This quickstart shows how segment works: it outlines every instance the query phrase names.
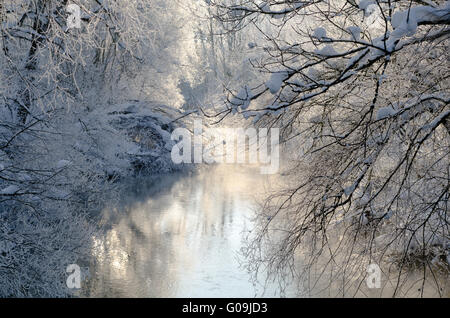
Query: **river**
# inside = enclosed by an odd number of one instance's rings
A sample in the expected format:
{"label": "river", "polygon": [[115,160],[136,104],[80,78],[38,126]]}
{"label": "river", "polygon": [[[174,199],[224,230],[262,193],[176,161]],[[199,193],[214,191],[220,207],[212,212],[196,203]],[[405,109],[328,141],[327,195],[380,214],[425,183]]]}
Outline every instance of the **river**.
{"label": "river", "polygon": [[[102,212],[103,235],[96,238],[92,260],[89,265],[91,277],[84,286],[83,295],[91,297],[279,297],[281,288],[275,283],[266,281],[262,276],[256,283],[241,264],[244,260],[240,252],[244,245],[243,238],[249,234],[258,200],[264,198],[269,188],[273,188],[274,176],[261,175],[258,168],[222,165],[191,172],[175,173],[149,178],[139,178],[127,182],[118,204],[105,208]],[[421,272],[406,274],[407,291],[398,295],[402,297],[421,297]],[[364,290],[356,296],[367,297],[391,297],[395,286],[389,281],[380,289]],[[448,277],[437,278],[445,288],[437,292],[432,279],[425,287],[425,297],[448,296]],[[282,296],[290,297],[308,294],[301,290],[301,284],[284,287]],[[340,293],[338,289],[327,284],[314,296],[329,297]],[[395,270],[392,276],[396,281]]]}
{"label": "river", "polygon": [[95,297],[249,297],[262,296],[273,297],[279,295],[276,285],[268,284],[265,289],[261,284],[251,282],[250,276],[240,264],[242,260],[239,256],[243,238],[251,228],[252,211],[256,208],[256,201],[258,194],[263,194],[268,177],[260,174],[258,169],[244,168],[225,165],[209,168],[193,173],[177,173],[144,180],[137,180],[130,184],[119,206],[103,210],[103,223],[107,226],[105,237],[97,241],[94,251],[94,271],[89,289],[89,295]]}

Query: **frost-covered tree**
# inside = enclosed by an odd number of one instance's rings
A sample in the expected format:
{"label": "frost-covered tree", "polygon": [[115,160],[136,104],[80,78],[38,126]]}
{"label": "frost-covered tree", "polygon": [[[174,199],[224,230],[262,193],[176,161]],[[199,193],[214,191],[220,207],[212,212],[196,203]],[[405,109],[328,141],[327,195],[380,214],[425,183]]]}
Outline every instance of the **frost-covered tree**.
{"label": "frost-covered tree", "polygon": [[[179,44],[176,40],[180,24],[167,19],[164,10],[175,6],[159,0],[146,1],[86,0],[63,1],[55,0],[1,0],[0,5],[0,279],[0,296],[65,296],[72,292],[65,287],[66,266],[73,263],[83,264],[89,254],[95,228],[91,213],[101,208],[105,201],[113,198],[116,187],[112,182],[117,176],[126,174],[132,169],[129,154],[137,149],[132,139],[136,135],[111,124],[109,116],[128,112],[111,105],[138,98],[147,101],[168,95],[167,101],[177,100],[176,83],[164,82],[163,72],[177,57]],[[80,28],[68,26],[68,4],[76,4],[80,9]]]}
{"label": "frost-covered tree", "polygon": [[[450,245],[448,212],[450,179],[449,37],[450,7],[446,1],[340,0],[245,0],[231,1],[212,0],[215,18],[229,26],[231,31],[244,31],[249,26],[259,29],[265,50],[253,64],[261,74],[257,85],[247,87],[230,97],[228,112],[238,112],[262,126],[276,126],[282,128],[286,149],[291,153],[284,179],[290,183],[267,200],[262,208],[258,235],[251,240],[247,254],[251,261],[251,270],[258,271],[263,264],[272,273],[300,273],[309,276],[310,286],[327,271],[339,278],[339,294],[355,294],[364,289],[367,264],[375,263],[381,264],[386,278],[391,271],[396,276],[390,280],[393,295],[402,295],[403,274],[412,268],[422,270],[420,284],[428,282],[441,294],[438,274],[448,275],[450,259]],[[298,271],[294,258],[302,253],[302,271]],[[313,267],[318,264],[321,271],[314,274]]]}
{"label": "frost-covered tree", "polygon": [[254,34],[253,29],[246,33],[228,32],[228,23],[215,19],[212,15],[215,6],[209,1],[203,0],[193,0],[189,1],[178,1],[178,5],[188,13],[189,22],[185,28],[189,30],[185,37],[189,42],[189,53],[182,65],[184,69],[178,86],[184,98],[184,109],[193,110],[200,108],[204,110],[213,109],[223,106],[223,93],[225,88],[233,84],[245,82],[252,78],[253,70],[249,62],[249,57],[253,52],[253,47],[247,44],[252,41]]}

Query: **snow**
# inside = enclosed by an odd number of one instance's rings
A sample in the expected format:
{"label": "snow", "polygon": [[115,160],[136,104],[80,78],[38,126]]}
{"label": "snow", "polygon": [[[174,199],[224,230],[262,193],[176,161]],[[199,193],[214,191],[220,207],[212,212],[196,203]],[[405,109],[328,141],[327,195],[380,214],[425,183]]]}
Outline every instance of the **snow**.
{"label": "snow", "polygon": [[32,179],[30,175],[24,173],[20,173],[19,175],[18,173],[18,180],[23,181],[31,181]]}
{"label": "snow", "polygon": [[380,84],[384,81],[383,80],[387,79],[388,78],[386,74],[384,74],[378,77],[380,78],[378,80]]}
{"label": "snow", "polygon": [[436,22],[444,20],[445,22],[450,10],[450,2],[446,0],[446,3],[436,8],[429,6],[418,6],[405,10],[395,12],[391,20],[391,24],[394,30],[389,36],[388,45],[390,51],[394,50],[395,46],[399,39],[405,36],[411,36],[416,33],[419,23],[427,21],[428,22]]}
{"label": "snow", "polygon": [[384,217],[384,219],[390,219],[393,214],[393,211],[391,210],[389,210]]}
{"label": "snow", "polygon": [[[411,164],[411,173],[403,191],[400,187],[394,218],[388,202],[396,192],[403,171],[393,175],[392,179],[370,203],[371,213],[385,218],[379,222],[391,226],[378,233],[397,232],[399,221],[413,218],[418,225],[427,215],[420,214],[428,208],[423,202],[439,202],[448,157],[445,127],[429,134],[448,117],[448,86],[446,80],[445,41],[422,41],[423,37],[444,34],[448,24],[448,3],[438,8],[434,1],[413,2],[408,12],[408,2],[392,4],[395,14],[388,22],[386,37],[384,26],[364,18],[363,11],[383,20],[374,0],[350,1],[358,8],[338,12],[308,7],[306,21],[302,24],[300,15],[286,15],[309,1],[228,1],[247,4],[251,10],[269,12],[260,19],[250,15],[246,20],[256,22],[238,41],[244,45],[245,65],[240,52],[221,52],[219,46],[217,69],[211,64],[215,52],[208,49],[208,37],[198,20],[177,37],[178,22],[166,37],[164,30],[170,24],[148,14],[141,24],[130,1],[130,11],[121,12],[118,0],[111,9],[127,24],[109,26],[122,34],[116,59],[104,56],[106,70],[117,75],[110,81],[102,82],[101,60],[96,67],[89,62],[97,50],[88,45],[78,53],[77,45],[103,39],[102,27],[83,33],[78,40],[72,35],[60,39],[67,50],[57,51],[50,40],[41,42],[34,71],[27,72],[21,52],[27,52],[30,42],[13,40],[15,36],[45,38],[26,24],[12,28],[5,26],[9,53],[0,73],[7,79],[0,89],[2,96],[0,135],[0,187],[2,230],[0,234],[0,250],[10,251],[2,245],[7,239],[19,245],[7,258],[0,256],[0,264],[8,267],[1,275],[0,296],[52,293],[67,261],[83,258],[77,246],[91,247],[90,241],[81,239],[96,237],[85,231],[89,222],[77,213],[116,203],[104,200],[104,193],[122,199],[116,192],[116,176],[126,176],[134,172],[152,174],[176,170],[170,158],[170,151],[174,144],[169,133],[178,126],[190,127],[190,120],[202,114],[193,114],[180,121],[185,114],[178,111],[190,93],[193,97],[188,109],[199,106],[211,115],[222,106],[222,80],[227,89],[237,88],[233,113],[243,109],[244,118],[256,121],[264,117],[257,127],[272,124],[286,127],[286,143],[296,150],[292,164],[301,168],[296,176],[293,168],[284,174],[290,190],[291,178],[297,185],[312,179],[313,196],[307,197],[308,191],[300,191],[293,199],[294,206],[303,195],[328,209],[343,192],[356,198],[343,211],[350,214],[356,212],[354,202],[362,206],[369,203],[367,181],[376,180],[374,193],[408,146],[402,143],[406,135],[429,138]],[[367,120],[370,126],[365,136],[358,135],[360,114],[366,114],[377,78],[380,84],[386,76],[376,77],[378,66],[391,55],[394,57],[385,70],[390,77],[380,91],[381,100]],[[43,121],[22,133],[14,100],[27,103],[33,101],[26,124],[32,124],[36,118]],[[81,87],[73,87],[70,75],[62,87],[58,85],[59,63],[53,64],[52,51],[59,54],[54,59],[66,61],[67,70],[83,69],[72,77]],[[16,74],[16,66],[33,86],[33,99],[23,96],[24,84]],[[142,28],[147,24],[160,24],[158,35],[147,44],[148,33]],[[419,41],[402,52],[389,54],[406,42],[403,38],[413,35],[408,41]],[[178,79],[184,77],[192,84],[186,94],[178,86]],[[158,100],[171,106],[156,105],[151,102],[128,102],[129,98]],[[366,165],[371,169],[366,178],[364,174],[354,183],[355,174]],[[286,224],[296,226],[297,216],[287,211]],[[312,38],[299,37],[290,28],[297,26]],[[441,219],[438,211],[430,214],[429,227]],[[389,125],[373,124],[373,118],[390,120]],[[324,123],[315,130],[303,132],[311,123]],[[270,13],[285,20],[268,24]],[[333,144],[313,152],[303,157],[305,151],[327,145],[329,141]],[[259,24],[276,45],[255,29]],[[435,94],[439,98],[425,100],[424,91]],[[159,3],[155,11],[164,11],[164,20],[171,21]],[[192,51],[184,44],[195,39]],[[398,105],[389,106],[383,100],[397,101]],[[170,185],[171,193],[185,190]],[[231,124],[245,124],[236,116]],[[65,105],[73,107],[70,112],[60,111]],[[419,85],[415,85],[410,76],[413,71]],[[131,54],[144,61],[136,64]],[[54,276],[47,263],[58,270]],[[439,228],[433,235],[447,234]],[[437,25],[419,27],[428,21]],[[387,12],[389,3],[383,2],[382,7]],[[258,67],[253,71],[249,70],[250,63]],[[397,83],[397,91],[387,85]],[[28,241],[18,244],[19,236]],[[340,44],[324,46],[334,42],[326,34]],[[277,32],[283,21],[287,26]],[[404,134],[395,134],[404,126]],[[372,66],[375,57],[382,57]],[[101,24],[103,12],[98,11]],[[219,125],[227,125],[226,118]]]}
{"label": "snow", "polygon": [[66,199],[70,197],[70,193],[66,191],[62,190],[55,189],[51,192],[53,197],[59,199]]}
{"label": "snow", "polygon": [[18,192],[21,189],[17,186],[15,185],[11,185],[7,187],[0,191],[0,194],[7,195],[12,195]]}
{"label": "snow", "polygon": [[448,111],[443,112],[438,116],[429,124],[422,127],[422,129],[434,129],[441,121],[442,123],[443,118],[448,117],[450,113],[450,110],[446,110]]}
{"label": "snow", "polygon": [[366,10],[370,5],[375,4],[375,1],[371,0],[361,0],[358,5],[361,10]]}
{"label": "snow", "polygon": [[326,31],[323,27],[319,27],[315,29],[313,33],[313,36],[319,39],[319,40],[326,37]]}
{"label": "snow", "polygon": [[272,74],[270,79],[266,83],[266,88],[267,86],[272,94],[276,94],[281,88],[283,81],[289,77],[288,73],[284,71],[280,72],[277,72]]}
{"label": "snow", "polygon": [[[286,8],[278,10],[271,10],[270,5],[266,2],[262,2],[262,3],[258,5],[259,9],[263,12],[267,14],[272,14],[272,18],[279,19],[284,17],[284,15],[292,12],[296,10],[300,9],[305,6],[305,4],[301,2],[291,4]],[[235,10],[248,10],[248,8],[244,7],[240,6],[242,7],[235,7],[234,11]]]}
{"label": "snow", "polygon": [[[114,105],[109,108],[114,111],[109,112],[106,120],[110,126],[125,136],[131,136],[125,149],[118,149],[113,151],[112,156],[116,156],[117,151],[121,151],[117,155],[123,155],[131,165],[132,170],[137,174],[152,174],[156,172],[169,172],[182,169],[182,166],[173,164],[170,155],[174,143],[171,139],[171,132],[178,126],[182,125],[183,119],[176,121],[174,120],[178,118],[183,118],[184,114],[166,105],[135,101],[127,103]],[[112,171],[110,167],[105,167],[105,171]],[[117,167],[119,172],[121,168]]]}
{"label": "snow", "polygon": [[372,17],[368,22],[369,24],[373,24],[377,18],[376,15],[372,15],[375,11],[379,10],[377,5],[375,1],[371,0],[361,0],[359,4],[359,8],[364,11],[364,16],[368,17],[372,16]]}
{"label": "snow", "polygon": [[415,14],[415,10],[410,10],[409,20],[407,11],[399,11],[395,13],[392,18],[391,24],[394,29],[391,36],[397,39],[405,35],[409,35],[409,36],[414,34],[417,28],[417,18]]}
{"label": "snow", "polygon": [[57,169],[62,169],[70,165],[71,163],[70,161],[66,160],[61,160],[59,161],[58,161],[57,165]]}
{"label": "snow", "polygon": [[360,37],[361,29],[359,27],[355,26],[351,26],[347,27],[347,29],[351,34],[353,39],[357,41],[361,40],[360,39]]}
{"label": "snow", "polygon": [[344,191],[345,195],[349,196],[351,194],[355,191],[357,185],[356,181],[355,183],[348,187],[344,189]]}
{"label": "snow", "polygon": [[389,107],[384,107],[379,109],[376,116],[376,120],[381,120],[392,116],[396,114],[396,111],[391,107],[393,106],[387,106]]}
{"label": "snow", "polygon": [[333,56],[334,56],[338,54],[334,48],[330,45],[327,45],[321,49],[319,49],[315,50],[315,53],[322,56],[328,56],[326,57]]}
{"label": "snow", "polygon": [[369,193],[366,192],[362,197],[358,199],[357,204],[357,206],[362,207],[366,206],[370,201],[370,197]]}
{"label": "snow", "polygon": [[308,77],[313,80],[315,80],[319,78],[320,73],[317,69],[313,68],[309,68],[308,73]]}
{"label": "snow", "polygon": [[323,122],[322,117],[321,115],[316,115],[318,116],[312,116],[314,117],[310,118],[309,122],[315,124],[321,123]]}
{"label": "snow", "polygon": [[248,108],[250,104],[252,96],[253,96],[250,89],[246,86],[244,86],[231,100],[230,102],[235,106],[240,106],[242,110],[244,110]]}

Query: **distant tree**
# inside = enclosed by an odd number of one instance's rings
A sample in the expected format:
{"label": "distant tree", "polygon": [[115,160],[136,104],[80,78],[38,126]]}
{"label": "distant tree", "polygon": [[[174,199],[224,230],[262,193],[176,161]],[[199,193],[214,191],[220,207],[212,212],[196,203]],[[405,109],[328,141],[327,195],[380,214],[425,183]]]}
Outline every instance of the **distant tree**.
{"label": "distant tree", "polygon": [[183,75],[178,83],[178,87],[185,100],[184,109],[210,109],[212,114],[214,108],[219,108],[223,106],[223,94],[224,88],[236,83],[243,83],[252,78],[253,70],[248,60],[249,54],[254,52],[248,45],[254,34],[253,30],[246,30],[251,32],[242,33],[228,32],[228,22],[214,19],[212,12],[215,6],[208,0],[193,0],[189,1],[177,1],[178,5],[188,13],[189,23],[184,27],[190,31],[185,40],[192,40],[189,57],[185,62]]}
{"label": "distant tree", "polygon": [[[422,270],[422,283],[431,281],[440,295],[442,287],[436,277],[440,272],[448,275],[450,255],[449,221],[448,217],[450,177],[450,66],[449,61],[450,5],[443,1],[363,0],[358,3],[351,0],[257,0],[210,0],[215,7],[214,17],[228,26],[230,32],[244,30],[249,26],[260,30],[264,51],[253,65],[261,72],[259,85],[230,97],[228,112],[239,112],[259,125],[281,127],[286,149],[296,152],[285,178],[290,186],[274,194],[264,204],[256,237],[252,238],[246,254],[251,260],[251,268],[256,272],[264,266],[272,273],[296,273],[294,258],[299,253],[307,256],[302,272],[313,281],[327,271],[344,278],[338,289],[341,295],[346,291],[356,294],[361,288],[368,263],[375,263],[388,266],[397,265],[393,288],[393,295],[402,295],[402,273],[415,266]],[[321,263],[323,272],[313,276],[312,267]]]}

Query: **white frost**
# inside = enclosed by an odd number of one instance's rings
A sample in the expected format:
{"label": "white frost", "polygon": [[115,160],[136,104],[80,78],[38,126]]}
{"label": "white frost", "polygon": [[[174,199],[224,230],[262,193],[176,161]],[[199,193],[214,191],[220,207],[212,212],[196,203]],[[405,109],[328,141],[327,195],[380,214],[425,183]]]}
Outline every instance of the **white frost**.
{"label": "white frost", "polygon": [[361,0],[358,5],[361,10],[363,10],[367,9],[367,7],[373,4],[375,4],[375,1],[371,0]]}
{"label": "white frost", "polygon": [[344,192],[346,196],[348,196],[352,194],[355,190],[357,185],[356,181],[355,183],[348,187],[344,189]]}
{"label": "white frost", "polygon": [[60,160],[57,164],[57,169],[61,169],[66,167],[71,164],[71,162],[67,160]]}
{"label": "white frost", "polygon": [[18,192],[19,191],[19,187],[15,185],[11,185],[3,189],[0,193],[4,195],[12,195]]}
{"label": "white frost", "polygon": [[338,54],[335,49],[331,46],[329,45],[327,45],[321,49],[316,50],[315,53],[319,55],[326,56],[333,56]]}
{"label": "white frost", "polygon": [[361,40],[360,39],[360,37],[361,29],[359,27],[355,26],[351,26],[347,27],[347,29],[351,34],[353,39],[357,41]]}
{"label": "white frost", "polygon": [[243,110],[247,109],[250,104],[252,96],[251,90],[246,86],[245,86],[232,98],[231,103],[236,106],[240,106]]}
{"label": "white frost", "polygon": [[387,118],[392,116],[396,114],[396,111],[390,106],[386,107],[384,107],[379,109],[377,113],[376,120],[379,120]]}
{"label": "white frost", "polygon": [[326,37],[326,31],[323,27],[319,27],[314,30],[313,35],[316,38],[321,39]]}
{"label": "white frost", "polygon": [[429,6],[418,6],[405,10],[394,13],[391,20],[391,24],[394,29],[389,38],[388,42],[389,50],[395,49],[394,45],[402,36],[411,36],[416,33],[418,24],[425,21],[434,22],[442,21],[447,16],[450,9],[450,2],[447,1],[446,3],[436,8]]}
{"label": "white frost", "polygon": [[272,74],[270,79],[266,83],[266,85],[269,89],[272,94],[276,94],[281,88],[283,81],[288,77],[288,73],[283,71],[284,72],[277,72]]}

